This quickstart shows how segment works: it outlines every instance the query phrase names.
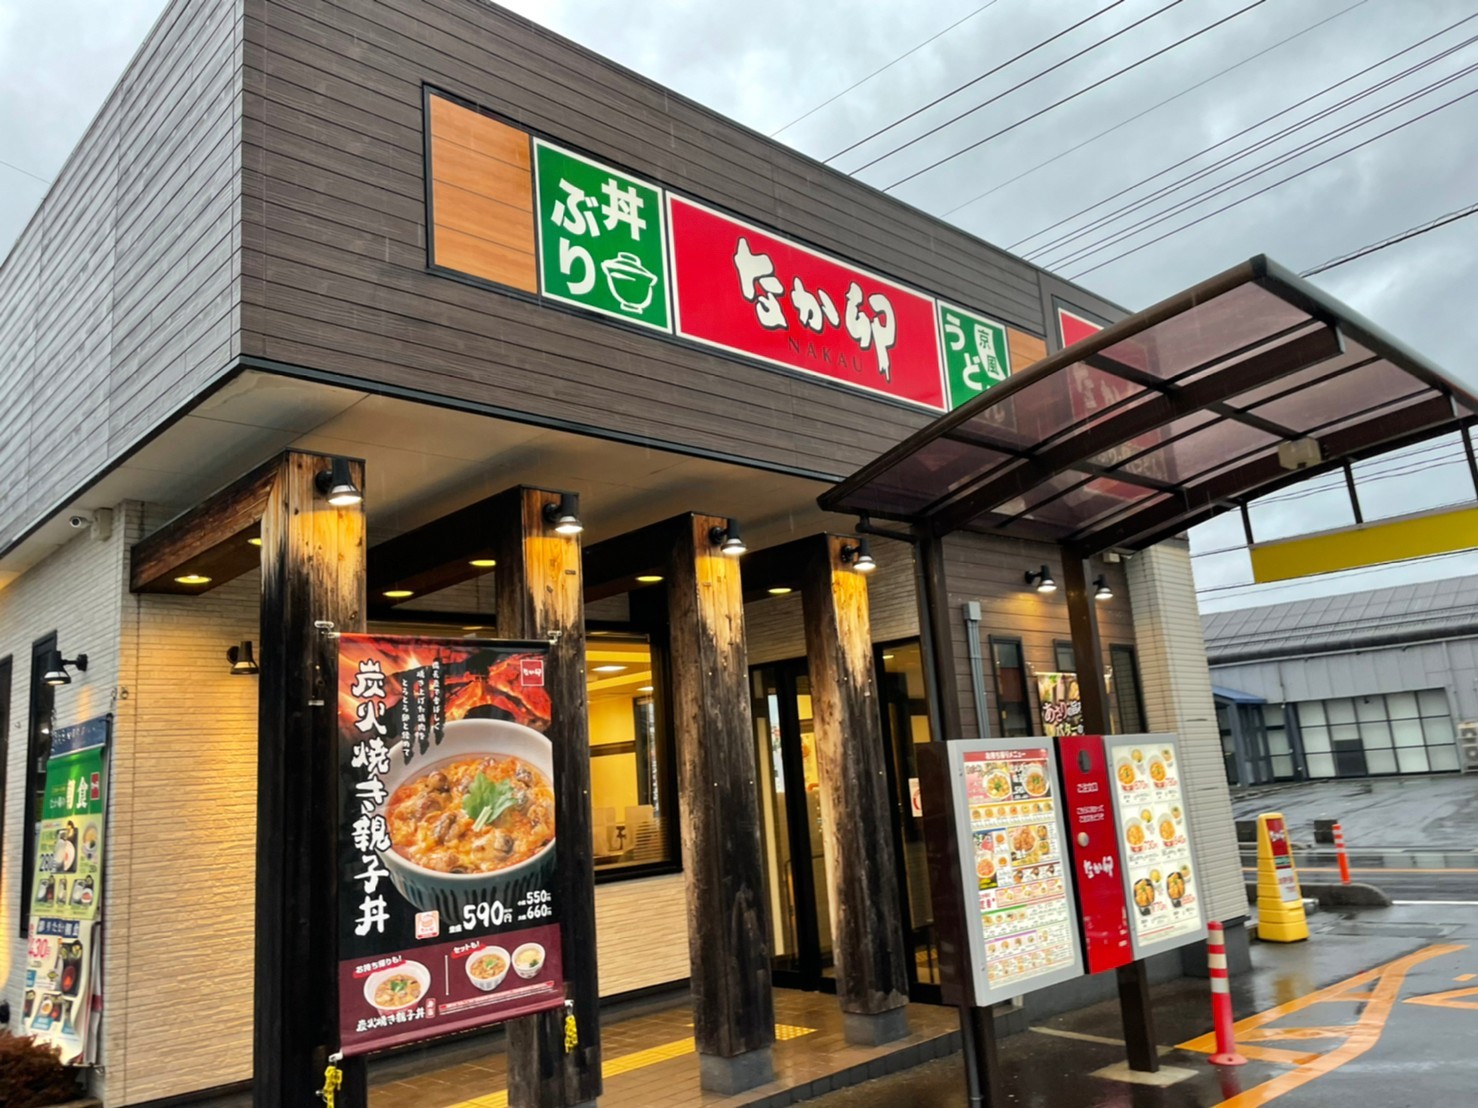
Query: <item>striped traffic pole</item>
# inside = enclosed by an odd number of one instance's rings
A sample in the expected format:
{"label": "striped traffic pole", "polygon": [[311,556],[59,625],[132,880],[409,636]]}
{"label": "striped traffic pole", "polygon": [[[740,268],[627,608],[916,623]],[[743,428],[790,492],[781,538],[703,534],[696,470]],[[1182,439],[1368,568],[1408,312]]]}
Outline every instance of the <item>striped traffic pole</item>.
{"label": "striped traffic pole", "polygon": [[1347,885],[1351,883],[1350,869],[1341,825],[1336,822],[1333,826],[1333,833],[1336,849],[1341,880],[1342,884]]}
{"label": "striped traffic pole", "polygon": [[1216,1047],[1216,1052],[1209,1059],[1215,1065],[1234,1066],[1246,1064],[1247,1059],[1236,1051],[1233,1014],[1229,986],[1224,930],[1220,922],[1213,921],[1208,924],[1208,958]]}

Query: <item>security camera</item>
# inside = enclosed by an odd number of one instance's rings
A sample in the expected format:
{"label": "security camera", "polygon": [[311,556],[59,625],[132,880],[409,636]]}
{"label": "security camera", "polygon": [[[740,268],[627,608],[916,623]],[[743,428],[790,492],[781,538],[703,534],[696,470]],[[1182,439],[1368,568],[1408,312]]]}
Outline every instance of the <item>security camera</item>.
{"label": "security camera", "polygon": [[90,516],[79,514],[74,514],[69,517],[67,522],[70,527],[74,529],[81,529],[91,525],[92,521]]}

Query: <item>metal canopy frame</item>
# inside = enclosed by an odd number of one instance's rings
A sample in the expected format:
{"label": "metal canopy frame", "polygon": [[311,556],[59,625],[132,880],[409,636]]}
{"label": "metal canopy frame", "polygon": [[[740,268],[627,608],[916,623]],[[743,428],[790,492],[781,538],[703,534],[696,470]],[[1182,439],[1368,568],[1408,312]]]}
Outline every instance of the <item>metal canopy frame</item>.
{"label": "metal canopy frame", "polygon": [[[1471,391],[1349,308],[1260,255],[1048,357],[933,422],[818,498],[822,508],[915,523],[937,537],[960,529],[1055,542],[1084,557],[1109,549],[1139,550],[1270,492],[1390,450],[1470,426],[1478,419],[1478,401]],[[1290,470],[1279,450],[1292,442],[1311,450],[1317,443],[1317,458]]]}

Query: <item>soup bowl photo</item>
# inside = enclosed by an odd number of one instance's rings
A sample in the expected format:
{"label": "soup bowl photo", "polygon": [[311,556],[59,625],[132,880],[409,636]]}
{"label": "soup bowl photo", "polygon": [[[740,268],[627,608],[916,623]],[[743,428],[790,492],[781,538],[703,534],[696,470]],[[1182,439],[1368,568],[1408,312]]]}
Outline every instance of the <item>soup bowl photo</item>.
{"label": "soup bowl photo", "polygon": [[537,977],[544,967],[546,955],[545,949],[541,944],[530,942],[522,945],[515,949],[512,960],[514,970],[519,977],[527,980]]}
{"label": "soup bowl photo", "polygon": [[[363,991],[366,1002],[382,1015],[387,1015],[416,1006],[424,1000],[430,987],[431,974],[427,967],[417,961],[406,961],[397,965],[376,971],[366,978]],[[407,978],[413,985],[396,988],[397,981],[404,983]]]}
{"label": "soup bowl photo", "polygon": [[[501,902],[511,924],[518,900],[533,890],[549,888],[553,878],[558,822],[554,815],[555,835],[527,857],[513,856],[506,866],[494,860],[456,858],[463,873],[417,863],[408,855],[413,846],[407,833],[428,833],[436,818],[413,825],[403,820],[399,826],[391,819],[390,810],[400,787],[430,779],[434,773],[452,776],[470,760],[517,758],[553,789],[552,747],[548,739],[530,728],[506,720],[465,719],[446,723],[442,743],[405,764],[402,742],[390,748],[391,768],[383,780],[388,794],[379,811],[390,828],[392,848],[379,854],[397,891],[420,911],[438,910],[445,922],[463,922],[463,907]],[[469,850],[467,834],[458,842],[448,842],[445,853],[452,855]],[[461,796],[452,791],[450,804],[461,806]]]}
{"label": "soup bowl photo", "polygon": [[490,946],[476,952],[467,959],[465,969],[469,981],[479,990],[489,992],[494,990],[505,980],[513,960],[506,949],[498,946]]}

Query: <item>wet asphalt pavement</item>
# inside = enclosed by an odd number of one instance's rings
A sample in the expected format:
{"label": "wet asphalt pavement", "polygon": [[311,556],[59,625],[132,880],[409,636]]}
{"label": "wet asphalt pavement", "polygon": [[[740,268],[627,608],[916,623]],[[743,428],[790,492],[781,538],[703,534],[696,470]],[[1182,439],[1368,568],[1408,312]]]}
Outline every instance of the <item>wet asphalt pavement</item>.
{"label": "wet asphalt pavement", "polygon": [[[1153,987],[1159,1041],[1162,1045],[1162,1072],[1178,1080],[1163,1087],[1131,1084],[1094,1072],[1123,1060],[1122,1049],[1110,1041],[1122,1037],[1114,1001],[1060,1016],[1001,1041],[1003,1104],[1015,1108],[1243,1108],[1272,1104],[1282,1108],[1437,1108],[1474,1103],[1478,1079],[1478,905],[1427,905],[1310,916],[1312,939],[1298,944],[1253,944],[1255,972],[1233,982],[1234,1009],[1239,1022],[1262,1021],[1261,1028],[1243,1027],[1243,1045],[1278,1053],[1240,1068],[1212,1067],[1205,1054],[1176,1046],[1211,1032],[1207,983],[1183,980]],[[962,1061],[958,1055],[811,1102],[822,1108],[941,1108],[965,1104]],[[1338,992],[1331,988],[1378,967],[1392,968]]]}
{"label": "wet asphalt pavement", "polygon": [[1235,819],[1254,819],[1262,812],[1279,811],[1285,815],[1295,844],[1313,844],[1313,822],[1317,817],[1339,820],[1350,850],[1379,850],[1393,848],[1422,851],[1467,851],[1478,848],[1478,775],[1445,775],[1309,782],[1249,789],[1232,798]]}

